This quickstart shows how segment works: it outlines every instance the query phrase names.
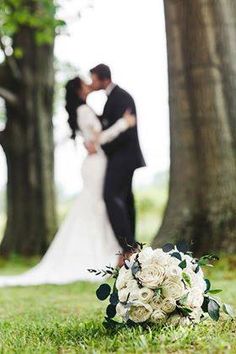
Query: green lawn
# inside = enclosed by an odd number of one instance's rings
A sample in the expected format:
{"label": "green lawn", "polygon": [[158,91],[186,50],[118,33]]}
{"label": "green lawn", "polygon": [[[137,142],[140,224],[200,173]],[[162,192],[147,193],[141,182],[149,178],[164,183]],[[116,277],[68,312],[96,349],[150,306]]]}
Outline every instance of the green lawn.
{"label": "green lawn", "polygon": [[[136,353],[236,353],[236,322],[225,317],[217,323],[209,320],[193,328],[156,328],[144,329],[140,327],[130,330],[125,329],[117,333],[109,333],[102,327],[103,313],[106,303],[102,303],[96,300],[95,293],[97,285],[83,282],[65,286],[45,286],[22,288],[6,288],[0,289],[0,353],[7,353]],[[236,257],[224,258],[208,275],[213,281],[213,287],[225,289],[221,296],[224,301],[233,304],[236,308],[236,282],[235,271]],[[16,258],[6,262],[1,262],[2,273],[9,273],[21,271],[29,267],[30,263]]]}
{"label": "green lawn", "polygon": [[[108,333],[102,325],[103,315],[106,304],[98,301],[95,295],[97,284],[91,284],[82,282],[64,286],[45,286],[22,288],[6,288],[0,289],[0,353],[103,353],[207,353],[211,354],[218,353],[236,353],[236,322],[225,317],[218,322],[206,321],[193,328],[174,328],[168,327],[144,329],[140,327],[130,330],[124,329],[117,333]],[[137,203],[139,219],[138,226],[139,240],[149,242],[154,235],[159,224],[166,198],[166,192],[156,194],[155,190],[143,191],[137,195]],[[236,257],[223,257],[213,270],[208,268],[207,275],[212,281],[214,288],[220,288],[225,289],[221,296],[225,302],[230,303],[236,307]],[[25,260],[18,257],[11,257],[8,261],[0,260],[0,274],[10,274],[19,273],[30,267],[37,262],[37,258]],[[66,208],[60,214],[65,214]]]}

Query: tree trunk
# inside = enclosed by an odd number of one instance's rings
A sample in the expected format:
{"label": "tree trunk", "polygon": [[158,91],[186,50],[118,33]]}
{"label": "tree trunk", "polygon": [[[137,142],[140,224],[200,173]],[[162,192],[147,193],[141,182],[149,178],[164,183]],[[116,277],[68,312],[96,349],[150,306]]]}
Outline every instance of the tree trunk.
{"label": "tree trunk", "polygon": [[36,46],[33,30],[29,28],[22,28],[14,40],[14,46],[23,49],[23,57],[17,62],[22,79],[16,82],[9,74],[8,87],[16,94],[18,105],[7,104],[7,123],[4,133],[3,146],[7,160],[8,173],[7,194],[7,224],[4,239],[1,245],[1,254],[6,255],[12,252],[27,255],[42,254],[46,249],[48,244],[56,230],[56,218],[54,198],[53,157],[53,140],[52,117],[54,77],[53,62],[53,45]]}
{"label": "tree trunk", "polygon": [[[234,67],[229,35],[235,36],[235,19],[230,25],[227,21],[227,14],[220,15],[220,7],[226,3],[233,8],[233,0],[203,0],[193,1],[181,0],[177,1],[164,0],[165,8],[168,60],[171,148],[170,185],[169,198],[162,225],[154,241],[154,246],[159,246],[167,242],[175,242],[181,239],[185,239],[193,243],[193,249],[198,253],[221,250],[234,252],[236,248],[235,236],[236,232],[236,162],[234,146],[235,142],[233,128],[236,112],[234,100],[229,92],[230,74]],[[223,50],[224,37],[228,39],[225,45],[228,51]],[[219,28],[222,33],[219,37]]]}

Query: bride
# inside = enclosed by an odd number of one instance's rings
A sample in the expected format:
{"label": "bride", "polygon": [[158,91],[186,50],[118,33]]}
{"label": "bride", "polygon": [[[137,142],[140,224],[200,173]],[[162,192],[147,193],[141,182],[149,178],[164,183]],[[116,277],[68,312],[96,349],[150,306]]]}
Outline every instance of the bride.
{"label": "bride", "polygon": [[103,185],[107,161],[104,153],[100,146],[115,139],[119,134],[135,125],[135,117],[126,112],[115,124],[108,129],[103,131],[100,121],[92,110],[86,103],[86,99],[91,90],[78,76],[66,84],[66,108],[69,115],[69,123],[72,130],[72,135],[74,138],[77,132],[83,137],[85,144],[87,140],[95,142],[97,149],[97,153],[87,156],[83,162],[82,169],[83,188],[68,215],[57,233],[48,250],[38,265],[22,274],[13,276],[0,276],[0,287],[7,286],[25,286],[45,284],[64,284],[80,280],[86,280],[91,281],[100,280],[95,275],[88,272],[88,269],[100,269],[107,265],[116,266],[118,261],[118,252],[121,250],[110,224],[108,220],[105,204],[103,200]]}

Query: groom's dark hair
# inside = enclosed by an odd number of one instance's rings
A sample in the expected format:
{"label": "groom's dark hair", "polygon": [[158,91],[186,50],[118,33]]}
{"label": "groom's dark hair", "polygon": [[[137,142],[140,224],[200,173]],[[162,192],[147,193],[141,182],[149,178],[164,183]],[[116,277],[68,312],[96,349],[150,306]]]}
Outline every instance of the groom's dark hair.
{"label": "groom's dark hair", "polygon": [[91,75],[92,74],[96,74],[99,79],[102,80],[111,80],[111,72],[110,67],[104,64],[99,64],[90,70]]}

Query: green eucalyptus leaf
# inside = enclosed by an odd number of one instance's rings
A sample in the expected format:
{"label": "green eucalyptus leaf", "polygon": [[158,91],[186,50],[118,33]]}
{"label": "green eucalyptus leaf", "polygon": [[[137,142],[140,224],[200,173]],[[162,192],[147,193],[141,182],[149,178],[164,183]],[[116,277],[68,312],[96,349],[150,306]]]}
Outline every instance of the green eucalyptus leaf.
{"label": "green eucalyptus leaf", "polygon": [[186,260],[184,260],[180,262],[178,266],[182,269],[185,269],[187,265],[187,264]]}
{"label": "green eucalyptus leaf", "polygon": [[188,292],[187,294],[183,295],[179,300],[178,302],[181,306],[185,305],[186,302],[189,294]]}
{"label": "green eucalyptus leaf", "polygon": [[176,246],[179,252],[186,253],[189,249],[190,248],[188,243],[184,240],[183,240],[179,242],[178,242]]}
{"label": "green eucalyptus leaf", "polygon": [[208,310],[209,297],[208,296],[204,296],[204,298],[203,303],[201,307],[204,313],[205,311],[205,313],[209,311]]}
{"label": "green eucalyptus leaf", "polygon": [[107,317],[110,318],[114,318],[116,314],[116,306],[115,306],[111,304],[110,303],[107,307],[106,312]]}
{"label": "green eucalyptus leaf", "polygon": [[167,253],[174,249],[174,245],[170,243],[165,244],[162,248],[163,252],[166,252]]}
{"label": "green eucalyptus leaf", "polygon": [[102,301],[103,301],[108,298],[111,292],[111,288],[110,285],[106,284],[103,284],[97,289],[96,294],[98,299]]}
{"label": "green eucalyptus leaf", "polygon": [[223,304],[222,306],[222,310],[228,315],[233,318],[235,317],[235,312],[232,306],[228,304]]}
{"label": "green eucalyptus leaf", "polygon": [[174,252],[170,254],[172,255],[171,256],[176,258],[180,260],[181,261],[182,261],[182,257],[180,253],[178,252]]}
{"label": "green eucalyptus leaf", "polygon": [[209,292],[210,288],[211,288],[211,284],[209,280],[208,279],[204,279],[206,284],[206,288],[205,292]]}
{"label": "green eucalyptus leaf", "polygon": [[187,285],[190,287],[191,287],[191,281],[190,277],[187,273],[183,272],[182,271],[182,276],[184,281],[186,284]]}
{"label": "green eucalyptus leaf", "polygon": [[115,306],[118,304],[119,300],[118,296],[118,292],[116,291],[112,293],[110,297],[110,303]]}
{"label": "green eucalyptus leaf", "polygon": [[221,290],[223,289],[212,289],[214,290],[209,290],[208,293],[211,294],[217,294],[223,291]]}
{"label": "green eucalyptus leaf", "polygon": [[219,317],[219,313],[220,307],[218,303],[214,300],[213,299],[209,299],[208,308],[208,313],[209,315],[214,321],[218,321]]}
{"label": "green eucalyptus leaf", "polygon": [[140,271],[141,267],[140,269],[140,265],[138,261],[135,261],[132,266],[131,269],[133,275],[135,276],[138,271]]}

